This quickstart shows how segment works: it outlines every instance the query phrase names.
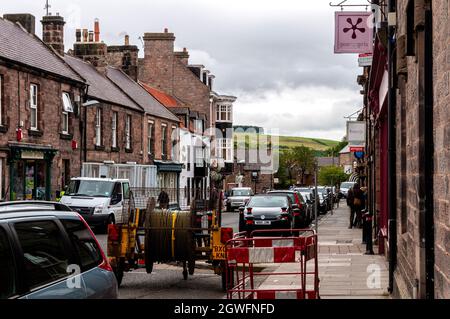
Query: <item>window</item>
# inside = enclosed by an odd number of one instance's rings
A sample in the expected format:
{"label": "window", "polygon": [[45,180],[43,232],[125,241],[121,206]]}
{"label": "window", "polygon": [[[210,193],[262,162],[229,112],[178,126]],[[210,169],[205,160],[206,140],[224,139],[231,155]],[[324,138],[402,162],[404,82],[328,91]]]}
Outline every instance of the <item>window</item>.
{"label": "window", "polygon": [[166,124],[162,124],[161,127],[161,149],[162,155],[164,158],[167,154],[167,126]]}
{"label": "window", "polygon": [[102,144],[102,110],[101,108],[97,108],[96,113],[96,134],[95,145],[97,146],[101,146]]}
{"label": "window", "polygon": [[9,298],[17,294],[16,287],[16,268],[14,262],[13,255],[10,244],[6,236],[6,232],[0,228],[0,291],[0,299],[4,299]]}
{"label": "window", "polygon": [[112,119],[112,126],[111,124],[112,130],[112,148],[117,148],[117,124],[118,116],[117,112],[113,112]]}
{"label": "window", "polygon": [[195,163],[196,167],[204,167],[204,150],[202,147],[196,146],[195,149]]}
{"label": "window", "polygon": [[232,120],[232,105],[217,105],[216,114],[216,120],[219,122],[231,122]]}
{"label": "window", "polygon": [[30,127],[33,131],[38,129],[38,86],[35,84],[31,84],[30,87]]}
{"label": "window", "polygon": [[223,160],[228,162],[233,160],[232,149],[232,140],[230,139],[217,139],[217,153],[218,157],[223,159]]}
{"label": "window", "polygon": [[64,239],[57,225],[52,221],[33,221],[29,222],[16,223],[15,228],[23,253],[24,259],[26,280],[29,287],[31,289],[47,284],[68,276],[67,268],[69,264],[69,260],[65,253],[66,249],[64,245]]}
{"label": "window", "polygon": [[179,159],[179,141],[177,128],[176,126],[172,126],[172,133],[171,138],[172,142],[171,143],[171,159],[175,161],[178,161]]}
{"label": "window", "polygon": [[126,120],[125,136],[126,138],[126,149],[130,150],[131,148],[131,116],[129,115],[127,115]]}
{"label": "window", "polygon": [[203,133],[203,120],[194,120],[194,124],[195,132],[199,134]]}
{"label": "window", "polygon": [[148,124],[148,154],[154,154],[154,133],[154,123],[153,121],[149,121]]}
{"label": "window", "polygon": [[123,183],[123,191],[124,199],[129,199],[130,197],[130,188],[129,183]]}
{"label": "window", "polygon": [[78,260],[82,273],[97,266],[101,264],[103,259],[100,250],[91,234],[84,224],[84,223],[79,220],[61,220],[62,223],[66,230],[70,240],[77,254]]}
{"label": "window", "polygon": [[65,92],[63,92],[62,97],[63,104],[62,117],[62,133],[65,134],[69,134],[69,113],[73,113],[73,107],[71,99],[69,93]]}

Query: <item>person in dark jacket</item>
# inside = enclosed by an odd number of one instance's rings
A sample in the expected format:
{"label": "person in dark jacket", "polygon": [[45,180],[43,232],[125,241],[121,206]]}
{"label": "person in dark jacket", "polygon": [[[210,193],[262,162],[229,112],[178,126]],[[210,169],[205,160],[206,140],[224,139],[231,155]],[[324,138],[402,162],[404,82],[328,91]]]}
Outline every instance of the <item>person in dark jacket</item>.
{"label": "person in dark jacket", "polygon": [[170,200],[168,194],[164,191],[166,190],[162,189],[158,197],[159,207],[162,209],[167,209],[169,205]]}
{"label": "person in dark jacket", "polygon": [[353,228],[355,216],[354,203],[354,197],[353,188],[351,188],[348,190],[347,199],[347,205],[350,209],[350,222],[349,229]]}
{"label": "person in dark jacket", "polygon": [[353,200],[353,207],[354,215],[356,215],[356,219],[353,224],[353,226],[358,227],[360,227],[362,222],[361,220],[362,216],[362,211],[365,206],[365,196],[358,183],[354,185],[352,194]]}

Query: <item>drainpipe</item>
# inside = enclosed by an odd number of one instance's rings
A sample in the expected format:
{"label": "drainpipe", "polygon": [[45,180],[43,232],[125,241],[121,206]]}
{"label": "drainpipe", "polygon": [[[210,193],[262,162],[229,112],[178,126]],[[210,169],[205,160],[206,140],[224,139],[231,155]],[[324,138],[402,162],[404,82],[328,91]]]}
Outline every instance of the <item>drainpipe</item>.
{"label": "drainpipe", "polygon": [[[388,224],[389,232],[389,284],[388,291],[392,294],[394,287],[394,272],[396,268],[397,258],[397,236],[396,207],[397,209],[396,192],[396,77],[396,46],[394,37],[396,32],[394,25],[388,25],[388,60],[389,80],[388,103],[388,174],[389,178],[388,183],[388,204],[389,220]],[[388,11],[390,14],[396,12],[396,0],[388,0]]]}
{"label": "drainpipe", "polygon": [[425,154],[426,158],[425,163],[426,167],[425,172],[426,185],[425,189],[426,193],[426,208],[427,212],[425,217],[426,239],[425,243],[426,247],[426,299],[434,299],[434,265],[435,261],[434,244],[434,155],[434,132],[433,106],[434,102],[433,89],[433,34],[432,1],[429,1],[430,9],[426,11],[425,30],[425,93],[425,145],[426,149]]}

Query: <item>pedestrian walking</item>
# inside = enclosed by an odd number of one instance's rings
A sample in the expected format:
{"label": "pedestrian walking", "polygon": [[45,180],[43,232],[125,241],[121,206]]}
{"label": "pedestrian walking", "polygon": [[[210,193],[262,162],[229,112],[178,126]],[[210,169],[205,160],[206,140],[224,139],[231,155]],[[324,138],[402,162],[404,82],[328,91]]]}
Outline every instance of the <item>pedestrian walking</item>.
{"label": "pedestrian walking", "polygon": [[363,191],[360,187],[358,183],[356,183],[353,188],[352,197],[353,195],[353,205],[354,215],[356,215],[356,219],[353,225],[353,226],[357,227],[361,227],[362,225],[362,211],[365,206],[365,196]]}
{"label": "pedestrian walking", "polygon": [[346,197],[347,203],[347,205],[350,209],[350,222],[349,229],[353,229],[352,228],[354,224],[355,213],[354,206],[354,197],[353,188],[351,188],[348,190],[347,199]]}
{"label": "pedestrian walking", "polygon": [[168,194],[166,193],[164,189],[162,189],[158,197],[159,207],[162,209],[167,209],[169,205],[169,201],[170,201]]}

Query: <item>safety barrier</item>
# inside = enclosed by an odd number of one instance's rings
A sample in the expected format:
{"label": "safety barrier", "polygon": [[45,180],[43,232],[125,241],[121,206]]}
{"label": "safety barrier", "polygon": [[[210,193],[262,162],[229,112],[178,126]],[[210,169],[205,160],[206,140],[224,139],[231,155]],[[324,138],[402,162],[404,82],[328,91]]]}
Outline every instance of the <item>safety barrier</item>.
{"label": "safety barrier", "polygon": [[[319,299],[318,261],[317,236],[312,229],[297,229],[295,230],[260,230],[252,232],[249,237],[244,237],[244,233],[240,233],[227,242],[226,251],[227,259],[226,263],[227,271],[227,298],[232,299],[236,298],[241,299]],[[255,276],[263,277],[278,276],[289,276],[298,280],[298,285],[289,287],[277,286],[266,288],[262,286],[255,288]],[[281,264],[284,263],[296,263],[295,272],[255,272],[255,264]],[[255,237],[255,235],[262,235],[267,233],[278,232],[289,235],[298,232],[299,236],[283,237]]]}

